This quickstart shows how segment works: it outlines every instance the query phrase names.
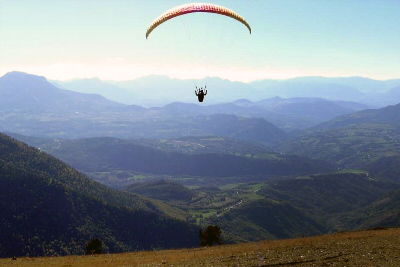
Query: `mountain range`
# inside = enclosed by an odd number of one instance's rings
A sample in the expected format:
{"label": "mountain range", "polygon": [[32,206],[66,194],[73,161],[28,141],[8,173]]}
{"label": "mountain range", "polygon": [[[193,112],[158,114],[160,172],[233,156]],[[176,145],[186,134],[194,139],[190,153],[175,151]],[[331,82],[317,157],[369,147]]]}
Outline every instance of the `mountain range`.
{"label": "mountain range", "polygon": [[[80,93],[61,89],[51,84],[43,77],[16,72],[11,72],[0,78],[0,130],[34,136],[69,138],[108,136],[124,138],[139,138],[143,137],[160,138],[175,138],[190,135],[214,135],[223,134],[229,136],[266,143],[271,143],[284,140],[286,136],[276,126],[287,132],[307,128],[337,116],[367,108],[369,107],[359,103],[342,101],[330,101],[319,98],[294,98],[284,99],[276,97],[255,102],[245,99],[240,99],[230,103],[203,106],[198,104],[173,102],[162,107],[146,108],[140,106],[122,104],[107,99],[97,94]],[[224,131],[219,128],[221,120],[214,116],[226,115],[222,121],[227,124]]]}
{"label": "mountain range", "polygon": [[17,110],[20,112],[30,112],[34,111],[66,115],[76,112],[96,112],[102,109],[107,110],[105,111],[123,107],[124,105],[114,102],[109,101],[105,99],[97,94],[80,94],[70,91],[60,89],[49,83],[44,77],[16,72],[10,72],[0,78],[0,108],[2,112],[11,112]]}
{"label": "mountain range", "polygon": [[201,80],[184,80],[172,79],[165,76],[149,76],[130,81],[102,81],[97,78],[89,79],[77,79],[69,81],[51,81],[56,85],[69,90],[88,93],[98,93],[114,101],[126,104],[134,104],[148,107],[155,106],[161,106],[173,102],[180,102],[197,103],[193,93],[195,86],[202,87],[207,86],[209,93],[205,103],[212,104],[223,102],[230,102],[244,98],[255,102],[277,96],[284,98],[300,97],[323,98],[330,100],[337,100],[357,102],[376,107],[381,107],[391,104],[397,104],[396,100],[392,99],[388,92],[400,86],[400,79],[382,81],[359,77],[341,77],[337,78],[317,77],[303,77],[284,80],[261,80],[248,83],[236,82],[209,77]]}
{"label": "mountain range", "polygon": [[[169,77],[149,77],[122,83],[95,81],[98,85],[90,87],[91,80],[77,92],[61,89],[62,85],[51,84],[43,77],[13,71],[0,78],[0,130],[35,147],[31,147],[0,133],[0,233],[0,256],[53,255],[82,254],[85,241],[98,236],[106,243],[106,251],[112,252],[192,246],[197,245],[198,226],[217,224],[223,228],[226,242],[243,242],[253,240],[283,238],[324,233],[333,231],[396,225],[400,222],[399,197],[399,104],[371,110],[376,103],[386,103],[388,96],[393,103],[398,89],[397,79],[384,82],[358,78],[336,78],[307,77],[284,81],[261,81],[248,84],[246,97],[238,97],[243,91],[242,83],[234,83],[212,78],[207,80],[220,85],[221,91],[214,93],[223,99],[230,91],[232,99],[224,103],[199,104],[175,102],[151,108],[112,101],[98,94],[87,94],[102,85],[105,94],[111,86],[121,97],[130,86],[137,89],[132,97],[143,99],[139,88],[147,88],[149,93],[155,93],[159,80],[166,86],[157,91],[167,100]],[[299,87],[311,97],[269,97],[264,95],[275,90],[291,96],[297,95]],[[92,180],[78,171],[83,172],[107,185],[127,191],[112,189]],[[175,87],[185,90],[181,80],[173,80]],[[376,96],[377,101],[368,104],[367,98]],[[159,195],[159,200],[151,199],[155,194]],[[72,86],[78,87],[79,81]]]}

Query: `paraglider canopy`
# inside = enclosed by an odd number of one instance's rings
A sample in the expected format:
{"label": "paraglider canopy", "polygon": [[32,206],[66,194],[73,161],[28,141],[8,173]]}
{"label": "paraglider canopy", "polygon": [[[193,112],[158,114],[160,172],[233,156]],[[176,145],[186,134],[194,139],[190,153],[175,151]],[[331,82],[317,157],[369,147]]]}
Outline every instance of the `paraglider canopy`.
{"label": "paraglider canopy", "polygon": [[178,16],[190,13],[201,12],[213,13],[227,16],[236,20],[240,22],[246,26],[251,34],[251,27],[244,18],[235,12],[225,7],[213,4],[205,3],[191,3],[175,7],[165,12],[156,18],[150,25],[147,30],[146,35],[146,40],[151,32],[157,27],[161,24],[168,20]]}

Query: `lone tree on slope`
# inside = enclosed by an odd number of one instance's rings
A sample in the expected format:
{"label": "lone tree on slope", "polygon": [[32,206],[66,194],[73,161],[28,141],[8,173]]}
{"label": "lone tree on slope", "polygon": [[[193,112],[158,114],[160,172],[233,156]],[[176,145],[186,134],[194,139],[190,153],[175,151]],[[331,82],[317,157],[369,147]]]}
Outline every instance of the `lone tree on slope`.
{"label": "lone tree on slope", "polygon": [[86,244],[85,251],[85,252],[87,255],[94,254],[101,254],[103,250],[103,244],[102,240],[98,239],[99,238],[95,238],[91,240]]}
{"label": "lone tree on slope", "polygon": [[211,246],[215,243],[221,245],[222,243],[220,236],[221,234],[221,230],[219,226],[215,225],[216,226],[209,225],[204,232],[200,229],[199,232],[200,246]]}

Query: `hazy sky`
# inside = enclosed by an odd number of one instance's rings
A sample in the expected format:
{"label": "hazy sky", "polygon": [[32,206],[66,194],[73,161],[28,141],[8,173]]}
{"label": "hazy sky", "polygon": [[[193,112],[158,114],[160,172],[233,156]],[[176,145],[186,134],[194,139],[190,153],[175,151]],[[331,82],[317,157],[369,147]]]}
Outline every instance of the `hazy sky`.
{"label": "hazy sky", "polygon": [[152,20],[169,8],[191,2],[172,0],[0,0],[0,76],[10,71],[17,70],[61,80],[96,77],[106,80],[128,80],[151,74],[161,74],[176,78],[195,78],[205,76],[213,76],[245,82],[265,78],[286,78],[302,76],[360,76],[378,79],[400,78],[400,0],[211,0],[207,2],[221,5],[236,11],[248,21],[253,30],[251,36],[245,26],[230,18],[218,15],[200,13],[181,16],[166,22],[153,31],[147,41],[144,34]]}

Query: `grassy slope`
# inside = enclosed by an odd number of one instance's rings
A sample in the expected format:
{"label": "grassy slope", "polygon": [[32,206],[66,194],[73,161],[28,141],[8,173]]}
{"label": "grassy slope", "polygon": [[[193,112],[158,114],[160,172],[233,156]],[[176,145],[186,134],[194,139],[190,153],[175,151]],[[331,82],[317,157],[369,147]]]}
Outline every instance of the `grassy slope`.
{"label": "grassy slope", "polygon": [[95,256],[79,256],[36,258],[0,259],[0,266],[133,266],[293,266],[379,266],[400,266],[400,259],[398,252],[398,244],[400,237],[400,229],[393,229],[358,231],[319,236],[308,238],[302,238],[231,245],[203,248],[172,250],[140,252],[119,254],[111,254]]}

